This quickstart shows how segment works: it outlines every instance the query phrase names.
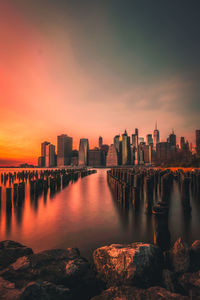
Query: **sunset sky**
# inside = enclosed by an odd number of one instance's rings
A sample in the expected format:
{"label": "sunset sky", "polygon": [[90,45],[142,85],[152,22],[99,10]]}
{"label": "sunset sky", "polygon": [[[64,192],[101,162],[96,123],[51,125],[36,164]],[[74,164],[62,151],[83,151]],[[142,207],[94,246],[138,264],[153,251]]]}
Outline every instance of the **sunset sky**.
{"label": "sunset sky", "polygon": [[199,86],[200,72],[200,8],[199,1],[169,0],[134,1],[104,0],[17,0],[0,0],[0,165],[24,162],[36,163],[39,155],[41,142],[47,140],[55,144],[57,134],[66,133],[74,138],[74,148],[78,148],[79,139],[84,137],[89,138],[90,146],[96,146],[99,134],[103,136],[104,142],[110,144],[114,135],[121,133],[126,129],[130,135],[135,127],[139,128],[139,135],[144,137],[148,133],[152,133],[157,119],[162,141],[174,129],[178,139],[183,135],[194,143],[194,129],[200,129],[200,90]]}

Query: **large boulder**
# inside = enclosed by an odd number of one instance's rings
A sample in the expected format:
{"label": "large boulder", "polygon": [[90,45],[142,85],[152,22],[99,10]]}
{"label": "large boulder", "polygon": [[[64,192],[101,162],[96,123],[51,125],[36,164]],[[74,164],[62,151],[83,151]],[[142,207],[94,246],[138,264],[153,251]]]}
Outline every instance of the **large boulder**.
{"label": "large boulder", "polygon": [[3,300],[15,300],[19,299],[21,292],[20,290],[15,288],[15,284],[3,279],[4,278],[0,277],[0,299]]}
{"label": "large boulder", "polygon": [[111,287],[108,289],[104,291],[99,295],[92,298],[91,300],[117,300],[121,299],[126,300],[168,300],[172,299],[183,300],[189,300],[189,298],[185,296],[178,294],[172,293],[163,288],[157,286],[146,289],[146,290],[134,287],[128,286],[122,286],[118,287]]}
{"label": "large boulder", "polygon": [[99,275],[102,280],[105,281],[108,286],[117,285],[123,284],[128,285],[149,286],[156,283],[160,281],[162,272],[162,253],[160,249],[156,246],[150,244],[138,243],[134,243],[125,245],[119,244],[114,244],[96,249],[93,254],[93,257],[96,268]]}
{"label": "large boulder", "polygon": [[20,257],[31,254],[33,253],[32,249],[25,246],[19,243],[13,241],[7,240],[0,242],[0,270],[4,269],[5,268],[15,261]]}
{"label": "large boulder", "polygon": [[173,293],[176,292],[176,285],[177,285],[176,281],[176,277],[174,273],[167,269],[164,269],[162,274],[163,280],[163,284],[164,288],[165,288],[169,291]]}
{"label": "large boulder", "polygon": [[183,273],[188,271],[190,267],[190,251],[188,246],[180,237],[175,243],[171,251],[171,260],[172,266],[175,272],[179,273]]}
{"label": "large boulder", "polygon": [[190,299],[200,299],[200,271],[199,271],[195,273],[185,273],[180,276],[178,281],[184,292],[190,296]]}
{"label": "large boulder", "polygon": [[41,295],[45,294],[47,290],[43,285],[38,285],[38,281],[43,282],[47,281],[57,286],[61,285],[69,289],[74,298],[75,299],[81,295],[82,299],[90,297],[96,294],[98,290],[98,285],[95,274],[87,260],[81,257],[78,249],[70,248],[64,250],[60,249],[47,250],[39,253],[21,257],[8,267],[0,272],[0,275],[5,279],[15,284],[18,289],[22,289],[31,282],[37,282],[27,290],[29,291],[41,290]]}
{"label": "large boulder", "polygon": [[191,253],[191,267],[192,271],[196,271],[200,270],[200,240],[196,240],[192,245],[190,251],[191,249],[190,255]]}

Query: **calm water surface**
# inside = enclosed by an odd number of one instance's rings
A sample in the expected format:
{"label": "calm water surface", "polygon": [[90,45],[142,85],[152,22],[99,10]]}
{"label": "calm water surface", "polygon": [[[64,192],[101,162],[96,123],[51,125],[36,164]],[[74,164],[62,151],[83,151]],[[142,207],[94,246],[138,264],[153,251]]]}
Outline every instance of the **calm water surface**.
{"label": "calm water surface", "polygon": [[[25,199],[23,207],[19,208],[12,207],[12,214],[6,214],[5,203],[5,188],[3,188],[2,193],[0,216],[0,240],[9,239],[18,241],[28,246],[32,247],[35,252],[52,248],[78,247],[83,255],[90,259],[94,249],[103,245],[114,243],[122,243],[138,241],[153,242],[154,238],[153,223],[153,217],[145,215],[144,208],[145,194],[141,204],[139,212],[135,213],[131,207],[123,209],[117,204],[107,183],[106,170],[100,169],[97,173],[83,178],[74,183],[71,183],[65,188],[51,198],[49,194],[45,197],[42,195],[37,199],[31,200],[30,195],[28,182],[27,181]],[[189,244],[196,239],[200,239],[200,200],[191,198],[192,211],[191,216],[185,216],[183,212],[178,186],[174,183],[170,204],[169,219],[169,227],[172,243],[177,237],[182,236]]]}

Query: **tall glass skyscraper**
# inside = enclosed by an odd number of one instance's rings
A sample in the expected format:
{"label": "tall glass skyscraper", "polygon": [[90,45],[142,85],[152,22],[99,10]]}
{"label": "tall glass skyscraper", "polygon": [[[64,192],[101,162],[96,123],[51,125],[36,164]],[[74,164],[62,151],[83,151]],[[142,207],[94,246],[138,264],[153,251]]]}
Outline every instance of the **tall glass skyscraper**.
{"label": "tall glass skyscraper", "polygon": [[62,134],[62,135],[57,136],[57,164],[58,168],[60,166],[70,165],[71,161],[72,151],[72,147],[73,139],[67,135],[66,134]]}
{"label": "tall glass skyscraper", "polygon": [[155,151],[156,149],[156,145],[160,142],[160,138],[159,131],[157,128],[157,120],[156,122],[155,129],[153,133],[153,143]]}
{"label": "tall glass skyscraper", "polygon": [[88,139],[82,138],[81,140],[80,138],[79,149],[79,165],[83,165],[84,166],[88,165],[88,155],[89,147],[89,143]]}

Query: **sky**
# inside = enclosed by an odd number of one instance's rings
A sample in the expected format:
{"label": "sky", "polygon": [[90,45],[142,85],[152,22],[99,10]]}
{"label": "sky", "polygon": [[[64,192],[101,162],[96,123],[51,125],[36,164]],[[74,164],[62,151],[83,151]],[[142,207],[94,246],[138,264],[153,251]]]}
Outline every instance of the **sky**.
{"label": "sky", "polygon": [[22,162],[37,163],[37,158],[40,154],[40,142],[47,140],[55,144],[57,135],[64,133],[73,137],[73,148],[77,150],[80,138],[89,138],[90,147],[98,146],[98,136],[102,135],[105,143],[112,144],[113,136],[123,133],[126,128],[129,135],[134,132],[135,127],[139,128],[139,135],[143,136],[154,131],[156,119],[162,142],[165,141],[173,127],[178,139],[183,136],[195,143],[194,130],[200,128],[200,90],[199,86],[200,70],[200,1],[168,0],[135,1],[105,0],[36,0],[32,1],[22,0],[0,0],[0,165],[18,164]]}

